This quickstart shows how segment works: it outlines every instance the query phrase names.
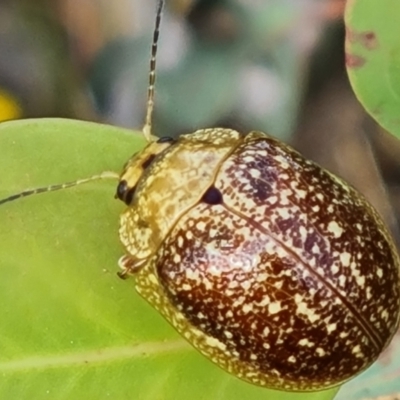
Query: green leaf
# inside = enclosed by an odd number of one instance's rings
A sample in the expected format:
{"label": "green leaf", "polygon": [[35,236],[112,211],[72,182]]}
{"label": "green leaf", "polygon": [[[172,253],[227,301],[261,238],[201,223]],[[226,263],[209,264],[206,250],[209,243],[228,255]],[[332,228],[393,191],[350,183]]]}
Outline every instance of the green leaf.
{"label": "green leaf", "polygon": [[346,25],[346,64],[349,77],[353,88],[359,100],[370,114],[386,129],[393,134],[400,138],[400,38],[398,30],[398,15],[400,15],[400,2],[396,0],[352,0],[347,2],[345,19]]}
{"label": "green leaf", "polygon": [[[202,356],[183,340],[154,309],[136,294],[133,279],[123,281],[117,278],[117,259],[124,253],[118,238],[119,215],[125,206],[114,198],[116,181],[98,181],[65,190],[32,196],[0,206],[0,269],[1,273],[0,288],[1,319],[0,338],[0,399],[7,399],[147,399],[151,400],[210,399],[328,400],[333,398],[337,389],[311,394],[297,394],[273,391],[247,384],[229,375]],[[143,138],[130,131],[91,123],[68,120],[46,119],[0,123],[0,199],[27,188],[74,180],[107,170],[119,171],[131,154],[144,146]]]}

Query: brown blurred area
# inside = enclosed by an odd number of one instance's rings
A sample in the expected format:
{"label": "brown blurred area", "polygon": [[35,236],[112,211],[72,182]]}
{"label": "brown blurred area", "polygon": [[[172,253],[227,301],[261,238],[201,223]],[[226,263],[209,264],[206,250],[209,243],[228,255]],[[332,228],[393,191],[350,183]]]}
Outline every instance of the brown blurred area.
{"label": "brown blurred area", "polygon": [[[144,111],[148,56],[154,19],[155,2],[147,0],[121,0],[114,2],[106,0],[0,0],[0,111],[8,110],[10,117],[64,117],[100,121],[140,128]],[[249,36],[265,53],[252,53],[254,57],[273,61],[267,75],[264,70],[253,91],[252,80],[244,80],[252,90],[250,94],[244,89],[236,95],[243,98],[243,110],[252,109],[261,104],[266,115],[276,119],[269,131],[279,136],[280,123],[285,134],[282,139],[290,142],[305,155],[352,183],[377,207],[399,243],[398,222],[400,211],[399,161],[400,147],[399,141],[383,131],[364,111],[351,90],[344,67],[343,53],[344,31],[342,22],[345,0],[320,0],[282,1],[266,0],[272,10],[265,23],[269,28],[265,37]],[[181,71],[189,71],[189,82],[197,79],[184,64],[177,61],[180,49],[198,42],[211,46],[226,46],[243,35],[251,21],[259,32],[261,22],[251,14],[240,14],[239,8],[256,7],[256,1],[233,0],[217,1],[167,0],[168,17],[164,18],[161,35],[158,86],[156,102],[156,128],[171,124],[171,129],[177,133],[192,130],[197,122],[175,126],[166,120],[167,110],[162,116],[163,104],[171,104],[179,97],[190,106],[192,93],[183,84],[178,96],[167,93],[162,86],[177,63],[176,75]],[[145,50],[132,50],[142,68],[140,73],[135,69],[132,74],[142,87],[138,93],[126,83],[130,72],[129,68],[112,80],[116,65],[124,63],[111,53],[103,57],[107,61],[98,67],[104,49],[123,40],[145,36]],[[217,124],[229,125],[243,130],[260,129],[259,120],[250,113],[248,118],[238,119],[235,110],[236,104],[228,113],[225,109],[219,116],[201,120],[209,126]],[[287,95],[296,101],[288,107],[283,106],[275,112],[277,105],[286,101],[279,91],[286,84],[295,88]],[[277,58],[285,66],[293,67],[283,78],[273,74],[278,69],[274,63]],[[17,112],[8,99],[9,94],[21,110]],[[188,44],[181,39],[184,35],[196,38]],[[275,49],[288,45],[286,55]],[[266,85],[263,91],[257,91],[258,82]],[[99,69],[101,73],[94,83],[92,77]],[[282,18],[284,12],[293,14],[291,18]]]}

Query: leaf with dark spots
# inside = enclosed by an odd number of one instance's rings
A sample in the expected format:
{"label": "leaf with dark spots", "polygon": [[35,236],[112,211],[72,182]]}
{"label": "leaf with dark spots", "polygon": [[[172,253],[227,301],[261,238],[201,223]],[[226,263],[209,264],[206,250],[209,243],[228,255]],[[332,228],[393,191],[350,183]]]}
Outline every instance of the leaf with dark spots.
{"label": "leaf with dark spots", "polygon": [[352,87],[358,99],[370,114],[383,127],[391,133],[400,138],[399,108],[400,110],[400,71],[398,67],[400,63],[400,43],[398,31],[398,15],[400,15],[400,2],[393,0],[353,0],[347,2],[345,15],[346,33],[346,67]]}
{"label": "leaf with dark spots", "polygon": [[347,40],[351,43],[359,43],[367,49],[369,50],[373,50],[377,48],[378,46],[378,40],[376,35],[375,32],[371,31],[358,32],[347,27],[346,32]]}
{"label": "leaf with dark spots", "polygon": [[346,53],[345,55],[345,59],[346,67],[349,68],[360,68],[364,66],[366,62],[366,59],[363,57],[357,55]]}

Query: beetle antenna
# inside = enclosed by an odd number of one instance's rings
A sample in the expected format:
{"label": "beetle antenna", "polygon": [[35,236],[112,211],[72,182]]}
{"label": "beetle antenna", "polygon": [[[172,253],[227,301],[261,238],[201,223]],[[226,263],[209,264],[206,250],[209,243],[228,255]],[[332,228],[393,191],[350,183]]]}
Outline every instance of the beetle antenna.
{"label": "beetle antenna", "polygon": [[147,141],[151,142],[153,140],[151,131],[152,129],[152,117],[154,106],[155,87],[156,75],[156,60],[158,43],[160,26],[162,13],[164,5],[164,0],[158,0],[155,25],[153,33],[153,38],[151,50],[149,81],[146,112],[145,124],[143,128],[143,133]]}
{"label": "beetle antenna", "polygon": [[[151,132],[152,128],[152,118],[154,106],[155,87],[156,75],[156,60],[161,18],[164,5],[164,0],[158,0],[155,25],[153,33],[153,38],[151,50],[149,81],[147,100],[145,123],[143,129],[143,133],[147,141],[151,142],[153,139]],[[119,179],[119,175],[113,172],[107,172],[109,171],[89,177],[70,182],[25,190],[2,199],[0,199],[0,205],[32,195],[66,189],[100,179]]]}
{"label": "beetle antenna", "polygon": [[116,172],[106,171],[100,174],[94,175],[90,177],[69,182],[31,189],[28,189],[18,193],[12,195],[0,200],[0,205],[32,195],[50,192],[69,188],[80,185],[97,180],[104,179],[114,179],[118,180],[119,176]]}

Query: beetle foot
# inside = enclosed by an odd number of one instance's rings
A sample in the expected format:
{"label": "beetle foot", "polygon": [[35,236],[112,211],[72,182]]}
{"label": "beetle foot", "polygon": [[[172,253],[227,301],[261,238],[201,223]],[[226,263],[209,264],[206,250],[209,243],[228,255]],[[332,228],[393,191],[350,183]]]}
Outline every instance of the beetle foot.
{"label": "beetle foot", "polygon": [[123,255],[118,261],[118,265],[121,269],[121,271],[117,272],[118,277],[125,280],[130,276],[128,275],[133,275],[137,273],[145,264],[147,260],[148,259],[136,259],[134,258],[130,255]]}

